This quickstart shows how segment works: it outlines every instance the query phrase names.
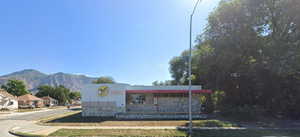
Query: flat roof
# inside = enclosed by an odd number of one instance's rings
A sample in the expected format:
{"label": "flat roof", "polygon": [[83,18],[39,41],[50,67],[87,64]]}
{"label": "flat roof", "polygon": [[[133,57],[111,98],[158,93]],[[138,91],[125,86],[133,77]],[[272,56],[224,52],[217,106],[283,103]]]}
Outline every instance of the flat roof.
{"label": "flat roof", "polygon": [[[190,91],[188,90],[126,90],[126,93],[187,93]],[[212,93],[212,90],[192,90],[192,93]]]}
{"label": "flat roof", "polygon": [[[130,90],[188,90],[189,88],[189,86],[185,85],[169,85],[165,86],[129,86],[125,89]],[[191,88],[191,90],[201,90],[202,88],[202,86],[200,85],[192,85]]]}

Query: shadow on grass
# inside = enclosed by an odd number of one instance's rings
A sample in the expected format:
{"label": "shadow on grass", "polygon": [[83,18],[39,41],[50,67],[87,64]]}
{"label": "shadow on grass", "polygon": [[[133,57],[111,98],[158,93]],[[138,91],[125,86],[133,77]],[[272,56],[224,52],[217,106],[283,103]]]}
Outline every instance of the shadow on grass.
{"label": "shadow on grass", "polygon": [[[256,130],[252,129],[246,130],[227,130],[223,129],[221,130],[193,130],[192,133],[192,137],[232,137],[300,137],[300,130]],[[179,131],[187,135],[189,135],[188,130],[186,129],[177,129],[177,131]]]}
{"label": "shadow on grass", "polygon": [[[206,120],[204,121],[197,121],[193,122],[193,126],[198,127],[241,127],[240,125],[226,121],[214,120]],[[188,126],[190,124],[188,123],[184,126]]]}
{"label": "shadow on grass", "polygon": [[[81,112],[79,113],[74,114],[59,118],[52,120],[46,122],[49,123],[100,123],[100,122],[116,120],[115,118],[111,117],[83,117],[81,116]],[[76,111],[75,109],[74,111]]]}
{"label": "shadow on grass", "polygon": [[[146,137],[150,136],[161,137],[166,137],[164,136],[173,137],[183,137],[188,135],[188,131],[187,129],[165,130],[161,130],[157,129],[149,130],[137,129],[139,130],[131,129],[124,130],[114,129],[61,129],[50,135],[51,136],[112,136],[117,137],[115,136]],[[298,130],[193,130],[192,135],[192,137],[299,137],[300,133],[300,131]]]}
{"label": "shadow on grass", "polygon": [[[152,126],[156,127],[163,126],[187,127],[189,122],[188,121],[188,120],[183,119],[185,120],[172,119],[174,120],[166,119],[119,119],[112,117],[83,117],[81,116],[81,112],[80,112],[78,113],[77,113],[54,119],[48,121],[44,121],[46,124],[54,126],[56,125],[73,126]],[[193,120],[193,126],[198,127],[238,127],[237,125],[232,123],[223,121],[215,120]]]}
{"label": "shadow on grass", "polygon": [[[47,123],[98,123],[106,121],[186,121],[186,119],[122,119],[118,119],[114,117],[101,117],[95,116],[85,117],[81,116],[81,112],[79,113],[78,113],[70,115],[63,117],[48,121]],[[77,109],[73,111],[78,111],[78,109]],[[196,120],[201,120],[199,119],[193,119]]]}

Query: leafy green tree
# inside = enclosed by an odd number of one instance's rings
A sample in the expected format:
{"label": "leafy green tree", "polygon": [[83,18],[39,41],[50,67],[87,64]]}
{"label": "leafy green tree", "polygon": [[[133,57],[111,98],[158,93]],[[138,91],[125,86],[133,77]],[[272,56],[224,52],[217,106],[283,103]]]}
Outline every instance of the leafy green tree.
{"label": "leafy green tree", "polygon": [[[217,8],[212,12],[208,18],[208,24],[204,33],[198,37],[198,43],[193,50],[192,63],[193,84],[200,84],[208,88],[219,91],[225,91],[222,95],[222,103],[233,108],[240,108],[236,110],[247,113],[250,110],[261,110],[274,116],[281,115],[295,118],[300,117],[300,110],[297,106],[300,102],[300,45],[299,47],[300,39],[300,0],[222,0]],[[187,70],[186,51],[183,51],[182,55],[173,58],[170,62],[170,69],[171,75],[177,84],[187,84]],[[244,107],[246,111],[241,111]],[[215,100],[212,96],[211,100]]]}
{"label": "leafy green tree", "polygon": [[152,82],[152,85],[155,86],[162,86],[171,85],[175,85],[175,81],[173,80],[168,80],[164,81],[156,81]]}
{"label": "leafy green tree", "polygon": [[81,98],[81,93],[79,92],[70,92],[69,97],[71,99],[77,99]]}
{"label": "leafy green tree", "polygon": [[29,93],[26,89],[26,87],[23,81],[19,80],[8,80],[8,82],[4,85],[1,86],[1,88],[5,90],[9,93],[15,96],[21,96]]}
{"label": "leafy green tree", "polygon": [[36,94],[37,97],[40,97],[49,96],[53,98],[56,98],[54,95],[55,88],[47,85],[43,85],[37,88],[38,90],[38,92]]}
{"label": "leafy green tree", "polygon": [[107,83],[112,84],[116,83],[112,77],[101,77],[96,80],[92,82],[95,84],[103,84]]}
{"label": "leafy green tree", "polygon": [[67,103],[70,103],[70,99],[69,94],[71,93],[70,89],[66,88],[65,87],[61,85],[61,86],[56,87],[54,93],[55,91],[55,94],[60,103],[61,104],[63,105]]}
{"label": "leafy green tree", "polygon": [[51,97],[57,100],[58,100],[59,104],[64,105],[67,103],[71,102],[70,101],[73,97],[77,97],[78,93],[72,93],[70,90],[70,89],[64,87],[64,86],[53,87],[46,85],[42,85],[44,86],[41,86],[37,89],[39,90],[37,94],[35,95],[38,97],[50,96]]}
{"label": "leafy green tree", "polygon": [[152,82],[153,87],[154,86],[158,86],[159,85],[159,81],[155,80],[157,81]]}
{"label": "leafy green tree", "polygon": [[185,51],[179,57],[175,57],[169,62],[170,66],[170,71],[171,75],[174,79],[174,81],[176,85],[185,84],[185,85],[188,84],[188,79],[187,81],[188,75],[188,53],[189,52]]}

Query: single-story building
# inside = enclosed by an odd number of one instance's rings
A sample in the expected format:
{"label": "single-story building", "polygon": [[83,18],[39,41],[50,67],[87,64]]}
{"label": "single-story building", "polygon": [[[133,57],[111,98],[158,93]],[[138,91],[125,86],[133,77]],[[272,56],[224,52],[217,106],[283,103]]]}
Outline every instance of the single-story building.
{"label": "single-story building", "polygon": [[10,94],[6,91],[2,89],[0,89],[0,109],[7,109],[11,110],[14,109],[18,109],[18,101],[17,97]]}
{"label": "single-story building", "polygon": [[49,107],[58,105],[58,101],[57,100],[52,98],[49,96],[45,96],[40,99],[43,99],[43,103],[44,105]]}
{"label": "single-story building", "polygon": [[27,95],[19,96],[18,99],[19,108],[39,108],[44,106],[43,101],[43,99],[37,97],[30,94],[25,94]]}
{"label": "single-story building", "polygon": [[80,98],[76,99],[72,99],[70,104],[73,106],[81,106],[81,102]]}
{"label": "single-story building", "polygon": [[[82,116],[113,116],[117,117],[130,114],[135,115],[141,115],[160,114],[158,115],[166,114],[175,115],[179,114],[188,115],[188,96],[189,86],[133,86],[126,84],[89,84],[84,87],[82,91]],[[191,86],[192,94],[192,111],[195,116],[200,115],[201,111],[201,107],[200,96],[201,93],[211,93],[211,90],[204,90],[199,86]]]}

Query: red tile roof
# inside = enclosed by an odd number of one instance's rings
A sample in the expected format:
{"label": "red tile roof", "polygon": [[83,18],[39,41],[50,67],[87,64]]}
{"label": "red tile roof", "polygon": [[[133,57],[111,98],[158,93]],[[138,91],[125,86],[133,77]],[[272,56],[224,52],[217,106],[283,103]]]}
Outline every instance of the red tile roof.
{"label": "red tile roof", "polygon": [[19,95],[18,100],[22,100],[23,102],[23,100],[28,101],[26,100],[33,101],[37,101],[35,100],[42,101],[42,99],[37,97],[30,94],[25,94],[27,95],[20,96]]}
{"label": "red tile roof", "polygon": [[47,100],[55,100],[55,101],[57,100],[49,96],[45,96],[40,99]]}

